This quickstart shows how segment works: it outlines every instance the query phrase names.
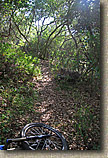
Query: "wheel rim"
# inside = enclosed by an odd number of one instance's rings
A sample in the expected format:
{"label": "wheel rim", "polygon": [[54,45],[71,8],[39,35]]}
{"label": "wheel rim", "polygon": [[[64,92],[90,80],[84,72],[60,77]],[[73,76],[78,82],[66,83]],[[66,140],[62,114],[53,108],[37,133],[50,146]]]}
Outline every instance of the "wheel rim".
{"label": "wheel rim", "polygon": [[43,135],[43,134],[45,135],[50,134],[51,136],[47,138],[42,139],[30,140],[24,143],[28,144],[29,148],[29,149],[34,150],[64,150],[63,141],[65,141],[61,134],[56,130],[46,125],[42,124],[34,124],[30,125],[29,123],[29,125],[25,127],[22,131],[22,137],[25,136],[29,136],[33,135],[31,136]]}

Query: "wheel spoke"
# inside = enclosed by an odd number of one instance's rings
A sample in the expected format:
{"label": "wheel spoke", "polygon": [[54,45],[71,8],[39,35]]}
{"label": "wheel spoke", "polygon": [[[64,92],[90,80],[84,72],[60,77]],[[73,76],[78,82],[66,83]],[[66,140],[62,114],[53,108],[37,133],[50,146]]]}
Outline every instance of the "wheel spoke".
{"label": "wheel spoke", "polygon": [[41,132],[38,132],[38,129],[34,128],[31,129],[36,133],[34,134],[39,134]]}
{"label": "wheel spoke", "polygon": [[[44,150],[67,150],[67,145],[65,140],[60,133],[56,130],[46,125],[40,123],[39,125],[39,123],[33,124],[35,123],[31,124],[33,123],[30,124],[24,128],[22,133],[22,137],[25,136],[33,136],[31,135],[35,136],[46,135],[46,137],[41,138],[40,136],[39,138],[34,140],[34,139],[28,141],[28,144],[31,150],[39,150],[37,149]],[[26,145],[25,148],[26,150]],[[48,134],[48,138],[47,136]]]}
{"label": "wheel spoke", "polygon": [[61,150],[61,147],[58,146],[58,144],[53,142],[54,141],[48,140],[50,144],[51,146],[51,144],[56,148],[58,148],[58,150]]}
{"label": "wheel spoke", "polygon": [[33,131],[30,131],[30,134],[36,135],[35,134]]}
{"label": "wheel spoke", "polygon": [[40,134],[39,128],[34,128],[37,134]]}

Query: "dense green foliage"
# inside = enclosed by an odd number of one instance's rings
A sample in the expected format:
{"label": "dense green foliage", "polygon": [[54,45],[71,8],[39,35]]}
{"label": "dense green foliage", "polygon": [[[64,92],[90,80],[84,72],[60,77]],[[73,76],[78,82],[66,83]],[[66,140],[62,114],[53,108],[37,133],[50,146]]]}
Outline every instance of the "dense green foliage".
{"label": "dense green foliage", "polygon": [[[9,125],[13,119],[15,115],[23,115],[23,113],[27,113],[29,111],[33,111],[33,106],[38,98],[38,93],[34,83],[32,82],[34,77],[38,80],[41,76],[40,60],[48,60],[50,68],[55,76],[63,70],[71,72],[77,72],[81,75],[80,82],[89,83],[94,91],[99,88],[100,80],[100,67],[99,63],[100,57],[100,4],[99,0],[42,0],[43,1],[35,0],[10,0],[8,1],[4,0],[0,0],[0,25],[1,27],[0,34],[0,94],[1,116],[2,120],[0,123],[2,134],[0,141],[4,139],[3,136],[8,132],[10,127]],[[82,117],[83,111],[85,114],[84,116],[88,115],[92,116],[89,109],[91,107],[86,107],[85,111],[81,109],[77,112],[79,119],[79,124],[77,125],[79,129],[83,128],[86,129],[86,118]],[[67,82],[64,86],[67,90],[69,87]],[[63,88],[62,82],[60,85]],[[79,130],[80,134],[81,132],[83,131]]]}

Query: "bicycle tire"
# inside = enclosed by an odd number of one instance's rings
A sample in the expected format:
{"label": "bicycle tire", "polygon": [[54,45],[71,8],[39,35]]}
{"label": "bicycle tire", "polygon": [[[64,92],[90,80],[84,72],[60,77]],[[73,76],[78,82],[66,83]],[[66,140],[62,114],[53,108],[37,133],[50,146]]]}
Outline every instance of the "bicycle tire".
{"label": "bicycle tire", "polygon": [[[21,137],[23,137],[31,135],[31,134],[37,136],[35,135],[47,134],[45,133],[49,134],[48,133],[52,134],[51,136],[45,139],[41,140],[36,139],[34,142],[34,140],[26,141],[22,143],[22,148],[25,150],[68,150],[68,146],[66,141],[63,135],[57,130],[45,124],[41,123],[29,123],[31,124],[27,124],[22,130],[21,133]],[[57,142],[58,141],[60,142]]]}

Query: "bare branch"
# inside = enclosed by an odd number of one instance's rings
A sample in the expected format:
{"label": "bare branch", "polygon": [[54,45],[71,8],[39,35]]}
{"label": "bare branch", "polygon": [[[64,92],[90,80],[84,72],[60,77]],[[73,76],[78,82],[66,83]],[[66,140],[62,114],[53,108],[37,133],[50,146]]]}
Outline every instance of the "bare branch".
{"label": "bare branch", "polygon": [[62,30],[64,26],[64,24],[60,29],[58,33],[53,37],[48,45],[49,46],[55,38],[59,35]]}
{"label": "bare branch", "polygon": [[70,34],[75,43],[76,47],[77,50],[78,47],[77,42],[74,36],[73,36],[69,27],[69,24],[67,22],[67,27]]}
{"label": "bare branch", "polygon": [[16,24],[15,20],[14,23],[16,27],[19,32],[24,38],[28,43],[29,43],[28,39],[26,37],[21,31],[19,28],[20,27]]}
{"label": "bare branch", "polygon": [[65,23],[66,22],[62,23],[55,28],[51,33],[48,38],[46,42],[46,46],[50,38],[55,32],[55,31],[63,25],[64,27]]}
{"label": "bare branch", "polygon": [[61,49],[65,42],[66,42],[72,39],[73,38],[68,38],[70,39],[65,39],[61,45],[59,49]]}
{"label": "bare branch", "polygon": [[55,22],[53,21],[48,24],[46,24],[46,27],[42,30],[41,31],[41,32],[45,31],[48,27],[50,25]]}

